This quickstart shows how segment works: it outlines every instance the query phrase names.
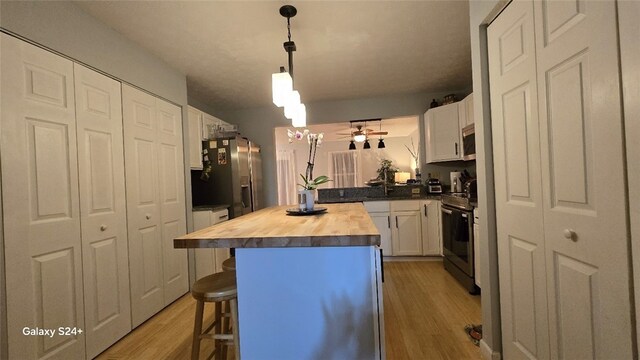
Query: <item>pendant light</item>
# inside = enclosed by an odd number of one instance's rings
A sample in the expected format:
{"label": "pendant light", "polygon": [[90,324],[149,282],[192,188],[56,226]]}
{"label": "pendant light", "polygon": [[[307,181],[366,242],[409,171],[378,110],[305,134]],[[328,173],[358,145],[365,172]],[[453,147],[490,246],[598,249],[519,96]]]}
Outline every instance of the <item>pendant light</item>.
{"label": "pendant light", "polygon": [[354,140],[351,140],[349,146],[349,150],[356,150],[356,146]]}
{"label": "pendant light", "polygon": [[[382,139],[382,135],[380,135],[378,146],[377,145],[378,149],[386,148],[385,147],[384,140]],[[382,132],[381,129],[381,121],[380,123],[379,130],[380,134]]]}
{"label": "pendant light", "polygon": [[300,96],[299,92],[294,90],[293,85],[293,53],[296,49],[295,42],[291,41],[290,18],[294,17],[297,13],[297,9],[291,5],[283,5],[279,11],[280,15],[287,18],[288,41],[284,42],[283,46],[288,55],[288,62],[289,68],[287,73],[284,67],[280,67],[280,72],[272,74],[272,93],[273,103],[279,107],[284,107],[284,113],[286,118],[291,119],[294,127],[306,127],[306,106],[300,102]]}
{"label": "pendant light", "polygon": [[366,140],[365,140],[364,144],[363,149],[370,149],[371,147],[368,139]]}

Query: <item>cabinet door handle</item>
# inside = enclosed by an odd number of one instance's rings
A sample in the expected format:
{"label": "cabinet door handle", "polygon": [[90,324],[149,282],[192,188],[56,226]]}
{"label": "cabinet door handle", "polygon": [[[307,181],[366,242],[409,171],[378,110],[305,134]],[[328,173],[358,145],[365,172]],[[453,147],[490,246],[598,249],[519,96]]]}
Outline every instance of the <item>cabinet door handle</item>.
{"label": "cabinet door handle", "polygon": [[218,217],[220,218],[218,219],[225,219],[229,216],[227,215],[223,215]]}
{"label": "cabinet door handle", "polygon": [[390,216],[388,216],[388,228],[391,228],[390,221]]}
{"label": "cabinet door handle", "polygon": [[458,155],[458,144],[456,141],[455,146],[455,155]]}
{"label": "cabinet door handle", "polygon": [[396,228],[398,228],[398,218],[396,215],[395,219],[396,221]]}
{"label": "cabinet door handle", "polygon": [[427,214],[427,206],[426,204],[422,206],[424,206],[424,216],[427,217],[428,217]]}

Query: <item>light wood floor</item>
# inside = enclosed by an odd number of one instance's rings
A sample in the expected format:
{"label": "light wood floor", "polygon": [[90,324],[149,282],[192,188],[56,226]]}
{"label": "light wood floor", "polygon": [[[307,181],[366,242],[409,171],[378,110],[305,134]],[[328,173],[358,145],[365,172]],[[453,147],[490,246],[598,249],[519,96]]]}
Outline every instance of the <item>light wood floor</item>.
{"label": "light wood floor", "polygon": [[[470,296],[443,267],[442,262],[385,262],[384,305],[384,313],[387,359],[480,359],[479,349],[469,341],[463,329],[467,323],[480,324],[480,296]],[[97,359],[189,359],[195,309],[195,300],[188,293],[146,322],[101,354]],[[203,340],[201,354],[208,354],[211,350],[210,341]],[[205,306],[206,325],[211,319],[213,306]],[[234,358],[232,349],[229,354],[229,359]]]}

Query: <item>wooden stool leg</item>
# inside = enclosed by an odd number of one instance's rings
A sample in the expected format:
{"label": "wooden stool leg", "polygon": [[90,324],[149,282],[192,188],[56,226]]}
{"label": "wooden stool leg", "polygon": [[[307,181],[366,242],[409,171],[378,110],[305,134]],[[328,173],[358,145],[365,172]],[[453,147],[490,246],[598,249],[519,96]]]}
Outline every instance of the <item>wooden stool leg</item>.
{"label": "wooden stool leg", "polygon": [[237,298],[234,298],[229,301],[230,303],[231,316],[232,320],[233,336],[234,345],[235,359],[240,360],[240,353],[239,334],[238,317],[238,313]]}
{"label": "wooden stool leg", "polygon": [[[215,302],[215,306],[214,321],[216,321],[216,324],[213,330],[213,334],[222,334],[222,302]],[[214,340],[215,352],[215,358],[220,360],[223,345],[221,340],[218,339]]]}
{"label": "wooden stool leg", "polygon": [[[230,334],[230,318],[226,316],[223,316],[222,328],[223,334]],[[223,302],[223,314],[230,314],[230,305],[228,300],[224,301]],[[224,360],[228,359],[227,358],[227,354],[228,346],[223,346],[222,349],[221,358]]]}
{"label": "wooden stool leg", "polygon": [[192,344],[192,354],[191,356],[192,360],[196,360],[199,359],[200,347],[200,343],[201,339],[200,337],[202,330],[203,315],[204,307],[204,301],[197,301],[196,307],[196,311],[194,323],[193,339]]}

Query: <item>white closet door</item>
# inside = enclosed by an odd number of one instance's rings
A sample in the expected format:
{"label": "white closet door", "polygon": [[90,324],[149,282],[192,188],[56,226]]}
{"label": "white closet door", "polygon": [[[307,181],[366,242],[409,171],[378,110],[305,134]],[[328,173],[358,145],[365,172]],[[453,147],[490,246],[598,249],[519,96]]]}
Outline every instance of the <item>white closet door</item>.
{"label": "white closet door", "polygon": [[21,333],[24,327],[35,328],[84,327],[80,216],[79,206],[73,68],[73,62],[1,33],[1,125],[2,181],[6,274],[9,359],[58,358],[62,359],[85,358],[85,334],[67,336],[26,336]]}
{"label": "white closet door", "polygon": [[545,250],[543,219],[542,188],[540,174],[540,148],[538,128],[537,96],[533,13],[533,2],[513,1],[488,28],[488,43],[491,101],[497,228],[500,277],[500,294],[504,359],[549,359],[549,343],[547,313]]}
{"label": "white closet door", "polygon": [[127,85],[122,85],[125,156],[128,231],[130,266],[130,275],[132,326],[136,327],[164,307],[162,251],[161,218],[159,192],[158,159],[156,141],[156,129],[158,125],[156,115],[156,106],[154,97]]}
{"label": "white closet door", "polygon": [[173,244],[173,239],[186,234],[186,225],[184,171],[182,125],[181,108],[160,99],[156,99],[156,121],[158,125],[157,134],[158,174],[160,193],[162,246],[163,248],[164,304],[167,305],[189,291],[187,249],[174,249]]}
{"label": "white closet door", "polygon": [[80,196],[85,312],[85,324],[87,357],[93,358],[131,330],[128,252],[126,216],[121,98],[121,83],[74,63]]}
{"label": "white closet door", "polygon": [[538,75],[538,94],[540,109],[540,132],[545,233],[548,275],[551,354],[553,358],[576,359],[633,359],[630,294],[629,263],[624,167],[621,94],[617,32],[616,3],[611,1],[535,2],[536,51]]}

